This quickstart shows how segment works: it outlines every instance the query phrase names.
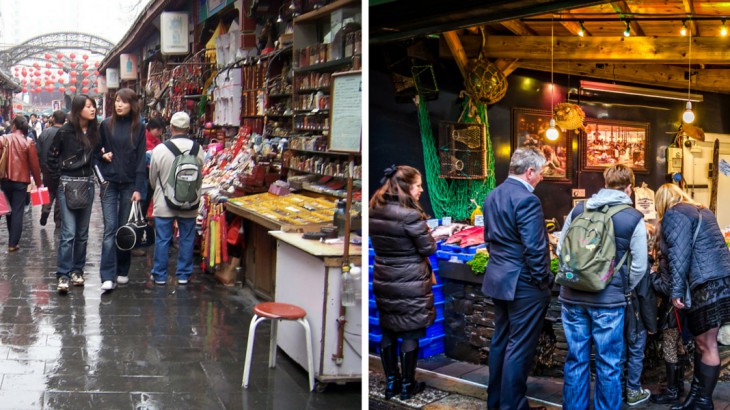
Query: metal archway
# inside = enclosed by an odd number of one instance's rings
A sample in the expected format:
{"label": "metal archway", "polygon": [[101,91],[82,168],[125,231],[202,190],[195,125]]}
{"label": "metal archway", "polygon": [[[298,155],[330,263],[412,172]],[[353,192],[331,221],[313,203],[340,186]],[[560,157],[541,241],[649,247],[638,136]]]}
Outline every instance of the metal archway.
{"label": "metal archway", "polygon": [[14,47],[0,51],[0,66],[4,71],[8,72],[12,66],[17,64],[24,60],[33,59],[40,59],[45,53],[49,53],[61,50],[77,49],[86,50],[93,55],[105,56],[115,45],[107,40],[90,34],[66,32],[59,32],[55,33],[50,33],[32,38]]}

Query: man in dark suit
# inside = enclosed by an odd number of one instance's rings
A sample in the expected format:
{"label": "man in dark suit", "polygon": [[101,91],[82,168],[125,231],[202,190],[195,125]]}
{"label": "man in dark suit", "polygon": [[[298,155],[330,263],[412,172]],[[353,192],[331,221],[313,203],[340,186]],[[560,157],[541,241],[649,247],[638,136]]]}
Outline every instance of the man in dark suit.
{"label": "man in dark suit", "polygon": [[488,409],[526,410],[530,408],[525,396],[528,373],[531,367],[549,301],[553,277],[549,269],[550,264],[547,234],[540,200],[532,192],[542,179],[546,160],[541,151],[535,148],[519,148],[513,153],[510,163],[508,178],[485,198],[483,209],[485,225],[484,236],[490,255],[481,291],[493,300],[495,309],[494,330],[489,353],[489,377],[487,405]]}

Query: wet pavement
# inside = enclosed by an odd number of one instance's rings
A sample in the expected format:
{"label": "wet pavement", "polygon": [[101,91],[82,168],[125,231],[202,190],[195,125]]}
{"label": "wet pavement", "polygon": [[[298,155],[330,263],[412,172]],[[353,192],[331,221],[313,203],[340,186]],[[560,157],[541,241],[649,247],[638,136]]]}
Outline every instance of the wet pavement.
{"label": "wet pavement", "polygon": [[[105,294],[100,291],[99,266],[103,225],[100,205],[96,197],[90,230],[85,287],[72,287],[66,296],[57,294],[55,274],[58,231],[51,220],[46,227],[39,226],[40,208],[36,207],[25,213],[24,228],[19,251],[8,254],[5,221],[0,222],[0,409],[357,409],[361,408],[361,384],[329,385],[324,393],[309,392],[306,371],[279,350],[276,369],[268,369],[268,344],[270,327],[267,321],[258,326],[249,389],[241,387],[248,327],[256,299],[247,289],[223,287],[197,267],[188,286],[177,286],[172,275],[166,286],[157,286],[148,278],[153,256],[151,247],[145,257],[133,257],[129,283]],[[175,255],[169,259],[174,273]]]}

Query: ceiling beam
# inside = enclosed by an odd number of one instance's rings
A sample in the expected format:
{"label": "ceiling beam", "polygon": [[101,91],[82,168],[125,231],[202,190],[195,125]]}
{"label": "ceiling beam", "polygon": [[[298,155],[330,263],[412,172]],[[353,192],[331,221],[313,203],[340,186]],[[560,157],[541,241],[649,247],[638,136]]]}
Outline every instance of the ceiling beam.
{"label": "ceiling beam", "polygon": [[[625,15],[632,14],[631,9],[625,1],[616,1],[610,3],[616,13]],[[629,23],[632,33],[637,36],[645,36],[645,34],[640,26],[636,20],[631,20]]]}
{"label": "ceiling beam", "polygon": [[[694,6],[692,0],[681,0],[685,11],[688,15],[694,15]],[[688,28],[691,32],[693,37],[697,37],[700,36],[699,28],[694,20],[689,20]]]}
{"label": "ceiling beam", "polygon": [[[556,73],[614,81],[641,84],[687,91],[688,82],[685,76],[687,72],[686,68],[656,64],[600,64],[580,62],[558,62],[554,64],[554,73]],[[698,91],[726,93],[730,93],[730,84],[726,80],[730,74],[730,69],[707,69],[693,71],[691,88],[693,92]],[[550,72],[550,61],[521,60],[520,68],[546,72]]]}
{"label": "ceiling beam", "polygon": [[[568,30],[571,34],[575,35],[579,35],[578,34],[581,28],[581,24],[579,22],[569,21],[561,21],[561,25]],[[584,29],[584,36],[591,36],[590,32]]]}
{"label": "ceiling beam", "polygon": [[463,78],[465,78],[468,72],[468,68],[469,62],[467,56],[456,31],[443,32],[442,35],[447,44],[456,63],[461,73]]}
{"label": "ceiling beam", "polygon": [[[554,39],[554,61],[575,61],[579,60],[609,63],[648,63],[687,64],[688,39],[682,37],[587,37],[561,36]],[[484,51],[489,58],[523,59],[551,61],[551,37],[491,36],[487,38]],[[692,38],[692,62],[696,64],[727,64],[730,60],[730,49],[726,38],[704,37]]]}
{"label": "ceiling beam", "polygon": [[493,62],[497,67],[506,77],[510,75],[513,71],[520,67],[520,60],[516,59],[498,59]]}
{"label": "ceiling beam", "polygon": [[523,22],[519,20],[509,20],[501,22],[500,24],[509,30],[516,35],[521,36],[535,36],[538,34],[534,30],[529,27]]}

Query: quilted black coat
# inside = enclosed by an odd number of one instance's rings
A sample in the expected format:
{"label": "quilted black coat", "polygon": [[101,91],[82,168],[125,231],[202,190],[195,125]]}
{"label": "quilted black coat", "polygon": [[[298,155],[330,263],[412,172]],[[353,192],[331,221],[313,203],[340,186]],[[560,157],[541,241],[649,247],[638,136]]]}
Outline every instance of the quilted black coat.
{"label": "quilted black coat", "polygon": [[369,221],[369,233],[376,255],[373,274],[373,291],[379,312],[380,327],[393,331],[400,332],[425,328],[433,323],[436,315],[431,282],[431,269],[428,257],[436,251],[436,244],[419,212],[414,209],[402,207],[396,202],[387,202],[385,206],[370,210]]}
{"label": "quilted black coat", "polygon": [[[700,209],[690,204],[680,203],[667,210],[662,221],[662,238],[666,245],[670,271],[672,276],[671,298],[685,298],[687,283],[691,289],[712,280],[730,276],[730,254],[714,214],[707,208]],[[693,245],[692,241],[698,226],[700,211],[702,215],[701,225]]]}

